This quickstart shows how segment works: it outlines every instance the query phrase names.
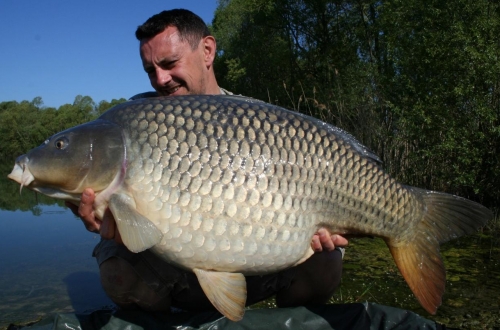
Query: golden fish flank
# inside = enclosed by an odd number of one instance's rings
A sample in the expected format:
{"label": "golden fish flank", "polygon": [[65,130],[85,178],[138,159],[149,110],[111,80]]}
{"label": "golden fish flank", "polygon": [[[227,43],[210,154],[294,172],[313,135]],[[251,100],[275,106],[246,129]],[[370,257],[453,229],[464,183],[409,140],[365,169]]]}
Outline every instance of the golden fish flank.
{"label": "golden fish flank", "polygon": [[[92,187],[98,194],[96,205],[99,216],[109,206],[125,244],[133,253],[150,249],[167,261],[194,272],[208,297],[219,311],[234,321],[243,318],[246,295],[244,275],[264,274],[290,267],[305,260],[313,253],[309,244],[314,233],[319,227],[325,227],[332,233],[378,236],[385,240],[401,272],[424,308],[435,314],[444,291],[445,271],[439,253],[439,243],[473,232],[492,216],[490,211],[476,203],[454,196],[401,185],[382,171],[378,158],[346,132],[313,118],[252,99],[234,96],[185,96],[180,97],[142,99],[121,104],[109,110],[96,121],[56,134],[41,146],[18,158],[10,178],[31,189],[66,200],[77,201],[84,187]],[[58,149],[56,141],[65,140],[65,150]],[[95,146],[89,155],[89,142]]]}

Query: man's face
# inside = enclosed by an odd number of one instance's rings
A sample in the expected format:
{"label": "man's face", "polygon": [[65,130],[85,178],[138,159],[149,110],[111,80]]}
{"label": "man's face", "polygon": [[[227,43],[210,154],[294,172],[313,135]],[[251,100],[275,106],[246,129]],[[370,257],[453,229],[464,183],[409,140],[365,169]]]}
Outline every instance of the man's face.
{"label": "man's face", "polygon": [[149,39],[142,40],[140,44],[140,54],[143,64],[144,69],[148,75],[152,86],[161,96],[173,95],[202,94],[207,94],[207,72],[208,72],[204,47],[201,39],[197,49],[193,50],[187,41],[181,41],[177,28],[169,26],[163,32]]}

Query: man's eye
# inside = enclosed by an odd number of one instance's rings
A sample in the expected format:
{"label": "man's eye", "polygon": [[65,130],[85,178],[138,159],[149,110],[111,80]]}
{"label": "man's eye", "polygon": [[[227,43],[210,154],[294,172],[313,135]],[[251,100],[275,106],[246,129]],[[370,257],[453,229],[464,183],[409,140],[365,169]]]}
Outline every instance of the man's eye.
{"label": "man's eye", "polygon": [[173,61],[163,62],[161,65],[162,69],[168,70],[173,68],[175,65],[177,61],[175,60]]}

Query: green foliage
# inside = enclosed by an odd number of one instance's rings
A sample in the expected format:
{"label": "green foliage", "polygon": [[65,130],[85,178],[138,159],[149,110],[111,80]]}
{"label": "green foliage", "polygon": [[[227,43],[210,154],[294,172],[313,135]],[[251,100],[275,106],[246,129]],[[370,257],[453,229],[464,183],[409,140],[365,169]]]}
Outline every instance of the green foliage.
{"label": "green foliage", "polygon": [[16,157],[35,147],[52,135],[63,130],[94,119],[106,110],[115,105],[127,101],[123,98],[118,100],[114,99],[110,102],[102,101],[96,106],[93,100],[88,96],[77,95],[73,104],[66,104],[61,106],[57,109],[43,106],[43,102],[41,97],[34,98],[31,102],[27,101],[18,102],[14,101],[4,102],[0,102],[0,136],[2,137],[0,141],[0,157],[5,160],[12,159],[12,164]]}
{"label": "green foliage", "polygon": [[500,103],[500,3],[482,0],[472,2],[464,0],[441,1],[435,0],[349,1],[302,0],[220,0],[211,30],[218,41],[219,54],[216,63],[216,73],[220,85],[236,93],[258,98],[306,113],[346,129],[371,148],[383,159],[386,168],[400,180],[409,184],[458,194],[498,208],[500,200],[500,130],[499,125]]}

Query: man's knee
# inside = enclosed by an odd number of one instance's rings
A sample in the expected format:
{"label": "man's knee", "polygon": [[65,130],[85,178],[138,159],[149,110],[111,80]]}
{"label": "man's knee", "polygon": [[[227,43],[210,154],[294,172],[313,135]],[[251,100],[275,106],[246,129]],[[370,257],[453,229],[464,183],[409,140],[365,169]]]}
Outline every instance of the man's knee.
{"label": "man's knee", "polygon": [[277,305],[281,307],[288,307],[290,306],[322,304],[327,303],[337,288],[340,284],[342,269],[342,253],[337,249],[330,252],[324,251],[320,253],[316,253],[303,263],[296,267],[296,273],[294,279],[289,287],[278,292],[276,299]]}
{"label": "man's knee", "polygon": [[170,296],[161,296],[147,285],[148,284],[139,276],[130,263],[123,259],[116,257],[111,257],[100,264],[100,275],[103,288],[106,293],[119,307],[127,309],[138,307],[145,310],[156,311],[169,310],[170,306]]}

